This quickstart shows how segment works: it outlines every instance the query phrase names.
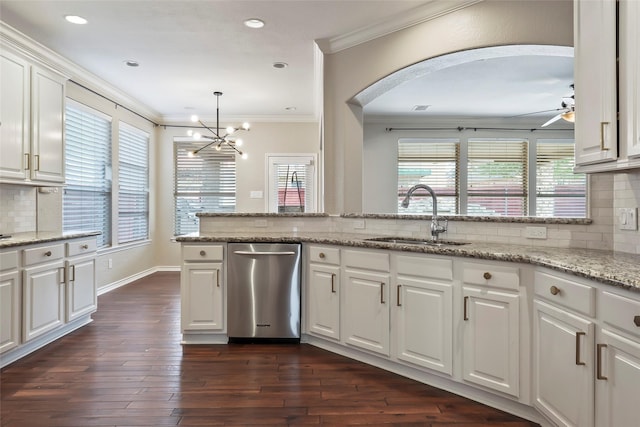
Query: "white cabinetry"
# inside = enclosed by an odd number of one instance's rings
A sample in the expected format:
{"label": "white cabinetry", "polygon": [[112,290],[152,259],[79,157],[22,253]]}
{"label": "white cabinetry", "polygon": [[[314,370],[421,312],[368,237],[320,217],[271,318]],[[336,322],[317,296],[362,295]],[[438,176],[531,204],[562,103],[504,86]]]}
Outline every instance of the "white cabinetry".
{"label": "white cabinetry", "polygon": [[36,185],[56,185],[64,183],[64,124],[65,78],[52,70],[30,63],[18,54],[4,48],[0,55],[1,65],[0,76],[1,83],[0,100],[2,104],[0,123],[0,135],[2,139],[0,162],[0,182]]}
{"label": "white cabinetry", "polygon": [[[597,172],[640,167],[640,144],[638,132],[639,113],[638,106],[638,61],[639,33],[637,23],[640,16],[638,1],[632,0],[620,0],[618,13],[616,0],[574,0],[574,33],[575,55],[574,80],[576,93],[575,112],[576,172]],[[618,102],[620,102],[620,133],[618,136]],[[616,54],[619,48],[619,77],[616,71],[618,63]]]}
{"label": "white cabinetry", "polygon": [[453,261],[449,258],[403,255],[394,255],[392,259],[396,268],[395,284],[396,289],[393,308],[394,321],[393,326],[394,350],[396,358],[401,361],[427,368],[449,375],[453,374],[452,344],[453,326]]}
{"label": "white cabinetry", "polygon": [[88,239],[78,240],[67,243],[67,258],[66,269],[67,273],[66,294],[66,321],[69,322],[97,310],[97,294],[95,261],[96,243],[96,238]]}
{"label": "white cabinetry", "polygon": [[463,339],[463,380],[517,397],[520,395],[520,386],[519,293],[519,270],[515,267],[505,267],[490,263],[477,263],[465,262],[463,268],[463,324],[462,329]]}
{"label": "white cabinetry", "polygon": [[183,335],[193,333],[198,334],[210,332],[224,332],[225,326],[224,271],[223,272],[224,245],[196,244],[183,244],[182,248],[183,262],[181,277],[181,327]]}
{"label": "white cabinetry", "polygon": [[18,267],[18,251],[14,249],[0,251],[0,354],[17,347],[21,342],[20,330],[21,320],[21,282]]}
{"label": "white cabinetry", "polygon": [[307,271],[308,277],[306,286],[307,328],[308,333],[340,341],[340,250],[337,248],[321,246],[309,246],[307,254],[309,263]]}
{"label": "white cabinetry", "polygon": [[378,354],[386,356],[390,356],[390,345],[389,340],[390,332],[389,287],[390,274],[389,253],[380,251],[344,250],[342,255],[344,268],[343,277],[343,291],[344,303],[342,307],[344,339],[345,343]]}
{"label": "white cabinetry", "polygon": [[24,273],[23,338],[25,342],[51,331],[65,324],[65,295],[64,291],[65,277],[64,244],[55,244],[57,245],[43,246],[23,250],[25,268]]}

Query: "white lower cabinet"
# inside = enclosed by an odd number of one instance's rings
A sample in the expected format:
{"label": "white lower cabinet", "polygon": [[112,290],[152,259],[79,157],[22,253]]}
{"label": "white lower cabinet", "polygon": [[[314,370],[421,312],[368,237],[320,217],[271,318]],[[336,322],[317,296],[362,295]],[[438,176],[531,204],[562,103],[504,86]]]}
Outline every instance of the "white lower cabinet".
{"label": "white lower cabinet", "polygon": [[307,295],[306,301],[307,315],[307,329],[308,333],[339,341],[340,337],[340,293],[341,289],[340,282],[340,260],[339,249],[319,246],[309,246],[307,254],[309,261],[308,266],[306,291]]}
{"label": "white lower cabinet", "polygon": [[63,260],[24,269],[24,276],[23,337],[24,341],[28,341],[44,334],[57,328],[65,323],[65,294],[64,290],[65,280],[65,264]]}
{"label": "white lower cabinet", "polygon": [[225,327],[224,271],[223,267],[224,245],[210,245],[184,244],[182,248],[183,262],[181,276],[181,327],[183,335],[190,332],[201,333],[206,332],[219,333],[224,331]]}
{"label": "white lower cabinet", "polygon": [[389,285],[390,281],[389,266],[389,253],[383,252],[344,250],[343,264],[345,268],[343,274],[343,322],[344,340],[346,344],[386,356],[390,355],[390,330]]}
{"label": "white lower cabinet", "polygon": [[88,255],[90,256],[72,258],[67,263],[66,311],[66,321],[69,322],[97,310],[97,298],[96,275],[95,255]]}
{"label": "white lower cabinet", "polygon": [[0,252],[0,354],[17,347],[21,342],[20,329],[22,312],[21,305],[22,301],[21,296],[21,282],[18,270],[18,254],[16,250],[9,250]]}
{"label": "white lower cabinet", "polygon": [[394,306],[393,307],[394,321],[392,331],[395,342],[393,346],[396,358],[400,361],[437,371],[450,376],[453,372],[452,346],[453,342],[453,272],[451,259],[420,256],[396,255],[392,260],[396,266]]}

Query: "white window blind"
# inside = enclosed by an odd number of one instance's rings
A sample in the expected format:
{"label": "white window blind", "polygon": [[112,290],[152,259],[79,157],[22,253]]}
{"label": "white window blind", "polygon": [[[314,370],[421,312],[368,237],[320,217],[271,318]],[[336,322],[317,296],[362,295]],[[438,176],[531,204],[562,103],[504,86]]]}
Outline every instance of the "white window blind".
{"label": "white window blind", "polygon": [[467,168],[468,176],[468,199],[467,214],[474,215],[527,216],[527,140],[481,139],[469,139],[468,144],[468,164]]}
{"label": "white window blind", "polygon": [[433,209],[431,196],[425,191],[424,197],[420,197],[422,190],[415,193],[408,208],[402,208],[401,203],[410,188],[416,184],[425,184],[432,188],[437,195],[438,203],[438,214],[454,214],[458,212],[459,188],[459,141],[455,139],[423,139],[403,138],[398,140],[398,192],[397,197],[398,213],[407,214],[413,213],[418,214],[431,213]]}
{"label": "white window blind", "polygon": [[180,235],[198,231],[199,227],[198,219],[195,214],[199,212],[234,212],[236,203],[236,176],[235,151],[223,145],[220,151],[210,147],[200,151],[197,155],[190,156],[189,152],[196,150],[202,146],[202,142],[188,141],[190,142],[176,141],[174,145],[175,173],[174,190],[175,202],[175,234]]}
{"label": "white window blind", "polygon": [[586,175],[573,173],[574,161],[574,140],[538,140],[537,144],[536,165],[536,216],[549,217],[586,217]]}
{"label": "white window blind", "polygon": [[65,167],[66,183],[63,196],[63,231],[100,231],[101,235],[97,236],[98,247],[105,247],[111,245],[111,119],[100,112],[68,99],[66,104],[65,131]]}
{"label": "white window blind", "polygon": [[315,177],[314,156],[275,156],[267,155],[269,166],[269,181],[268,196],[269,212],[315,212]]}
{"label": "white window blind", "polygon": [[117,235],[119,244],[148,239],[149,232],[149,134],[125,123],[119,122],[118,187],[118,230]]}

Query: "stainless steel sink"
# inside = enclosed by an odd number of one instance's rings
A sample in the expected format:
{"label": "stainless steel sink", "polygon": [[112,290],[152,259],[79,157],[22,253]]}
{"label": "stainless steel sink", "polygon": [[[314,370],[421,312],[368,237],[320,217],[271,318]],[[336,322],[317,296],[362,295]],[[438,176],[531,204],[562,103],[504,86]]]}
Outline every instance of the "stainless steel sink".
{"label": "stainless steel sink", "polygon": [[402,244],[416,245],[429,246],[455,246],[468,244],[468,242],[453,241],[443,240],[434,241],[421,239],[410,238],[396,237],[386,237],[379,237],[364,239],[367,241],[383,242],[387,243]]}

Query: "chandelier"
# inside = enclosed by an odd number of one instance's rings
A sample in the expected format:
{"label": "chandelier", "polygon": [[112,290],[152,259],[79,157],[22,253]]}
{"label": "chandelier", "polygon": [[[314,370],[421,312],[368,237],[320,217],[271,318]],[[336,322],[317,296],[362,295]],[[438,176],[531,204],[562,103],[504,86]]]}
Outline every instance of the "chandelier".
{"label": "chandelier", "polygon": [[[251,129],[249,123],[243,123],[240,128],[231,126],[221,129],[219,123],[219,99],[223,92],[216,91],[212,93],[216,96],[216,127],[212,128],[203,123],[196,115],[191,117],[191,121],[199,123],[203,128],[211,132],[214,135],[204,135],[199,132],[188,131],[188,135],[197,140],[203,139],[209,141],[208,143],[196,150],[188,153],[190,157],[194,156],[207,147],[213,146],[215,150],[220,151],[224,145],[232,149],[240,155],[243,159],[247,159],[247,154],[242,152],[238,147],[242,146],[242,139],[232,137],[235,132],[243,130],[248,131]],[[222,129],[226,133],[220,133]]]}

